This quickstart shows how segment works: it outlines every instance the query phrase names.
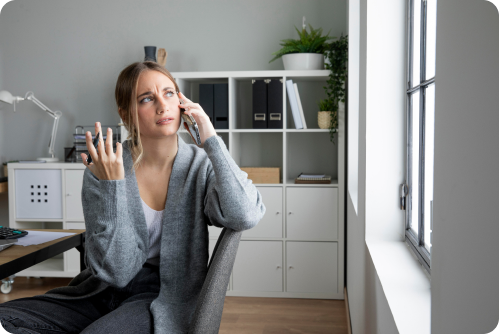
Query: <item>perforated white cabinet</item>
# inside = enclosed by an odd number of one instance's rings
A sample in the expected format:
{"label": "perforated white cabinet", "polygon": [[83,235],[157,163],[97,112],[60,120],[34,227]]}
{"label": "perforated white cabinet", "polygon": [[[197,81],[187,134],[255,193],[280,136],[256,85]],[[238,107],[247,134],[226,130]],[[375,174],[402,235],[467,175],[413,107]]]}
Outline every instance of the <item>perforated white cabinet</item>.
{"label": "perforated white cabinet", "polygon": [[287,198],[286,203],[287,238],[298,240],[337,240],[338,232],[338,192],[337,188],[295,187],[297,188],[287,188]]}
{"label": "perforated white cabinet", "polygon": [[28,219],[32,218],[43,219],[63,219],[62,204],[62,182],[60,169],[20,169],[9,175],[15,175],[15,182],[16,204],[16,217],[22,219]]}
{"label": "perforated white cabinet", "polygon": [[319,293],[332,295],[338,293],[338,254],[337,243],[333,242],[286,242],[286,253],[287,257],[286,270],[287,279],[286,292],[303,293]]}
{"label": "perforated white cabinet", "polygon": [[238,250],[236,259],[233,270],[233,290],[236,292],[283,292],[283,282],[282,241],[241,241]]}

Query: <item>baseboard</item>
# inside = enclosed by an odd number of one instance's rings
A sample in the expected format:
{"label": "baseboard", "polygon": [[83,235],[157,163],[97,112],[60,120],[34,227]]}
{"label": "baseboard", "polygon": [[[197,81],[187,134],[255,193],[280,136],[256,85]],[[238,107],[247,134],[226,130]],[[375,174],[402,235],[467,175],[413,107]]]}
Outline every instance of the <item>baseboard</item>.
{"label": "baseboard", "polygon": [[345,286],[344,290],[345,302],[346,312],[347,320],[347,324],[348,334],[352,334],[351,325],[350,314],[349,309],[349,305],[347,292],[347,288]]}

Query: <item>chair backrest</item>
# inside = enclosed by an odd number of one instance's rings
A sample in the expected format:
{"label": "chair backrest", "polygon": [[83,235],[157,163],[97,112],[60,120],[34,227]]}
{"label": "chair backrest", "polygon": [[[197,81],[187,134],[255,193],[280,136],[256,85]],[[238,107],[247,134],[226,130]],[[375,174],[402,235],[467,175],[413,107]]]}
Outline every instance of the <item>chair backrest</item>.
{"label": "chair backrest", "polygon": [[230,277],[233,267],[242,233],[242,231],[236,231],[224,227],[218,239],[212,254],[208,267],[208,272],[206,278],[199,296],[197,305],[190,327],[189,334],[215,334],[219,332],[225,298]]}

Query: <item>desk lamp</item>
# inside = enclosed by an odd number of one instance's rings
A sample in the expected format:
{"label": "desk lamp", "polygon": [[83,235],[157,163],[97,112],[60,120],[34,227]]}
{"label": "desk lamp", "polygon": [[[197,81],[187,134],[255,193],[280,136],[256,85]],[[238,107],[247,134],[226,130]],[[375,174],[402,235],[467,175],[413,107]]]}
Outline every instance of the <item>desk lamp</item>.
{"label": "desk lamp", "polygon": [[54,118],[54,120],[51,138],[49,144],[49,151],[50,157],[37,158],[37,160],[44,160],[48,162],[55,162],[60,160],[56,157],[55,158],[54,150],[56,135],[59,119],[63,114],[59,111],[52,111],[38,100],[31,91],[26,93],[24,98],[17,96],[13,96],[10,92],[6,91],[0,91],[0,101],[5,103],[14,104],[14,113],[15,111],[15,104],[23,100],[31,100],[42,109],[46,111],[48,114]]}

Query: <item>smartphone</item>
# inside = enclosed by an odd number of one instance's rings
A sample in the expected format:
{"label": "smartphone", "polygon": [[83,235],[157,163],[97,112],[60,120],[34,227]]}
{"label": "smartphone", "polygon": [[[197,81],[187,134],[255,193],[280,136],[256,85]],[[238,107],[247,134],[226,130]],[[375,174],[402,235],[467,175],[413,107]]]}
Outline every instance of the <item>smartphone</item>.
{"label": "smartphone", "polygon": [[[96,150],[98,145],[100,132],[98,132],[94,139],[93,144]],[[93,161],[92,160],[90,153],[88,153],[87,160],[86,159],[87,164],[89,164]]]}
{"label": "smartphone", "polygon": [[[191,134],[195,141],[197,145],[201,145],[201,141],[198,127],[194,117],[191,116],[184,113],[185,109],[181,108],[180,107],[181,115],[181,116],[184,121],[188,126],[190,134]],[[183,102],[180,98],[180,104],[183,104]]]}

